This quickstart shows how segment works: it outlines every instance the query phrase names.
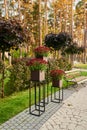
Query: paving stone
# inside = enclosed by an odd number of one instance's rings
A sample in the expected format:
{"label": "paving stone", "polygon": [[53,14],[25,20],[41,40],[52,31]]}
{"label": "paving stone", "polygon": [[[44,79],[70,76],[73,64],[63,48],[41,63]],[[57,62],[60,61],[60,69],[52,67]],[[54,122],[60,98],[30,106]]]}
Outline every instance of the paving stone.
{"label": "paving stone", "polygon": [[67,129],[67,125],[62,123],[60,126],[61,129]]}
{"label": "paving stone", "polygon": [[[84,114],[82,114],[84,113],[86,112],[82,111],[84,112],[81,114],[80,115],[81,111],[82,110],[85,108],[87,108],[87,105],[84,105],[83,107],[83,100],[82,101],[81,98],[81,94],[84,95],[85,97],[87,92],[87,88],[87,87],[85,88],[84,87],[81,92],[81,90],[79,90],[78,94],[76,91],[76,94],[68,99],[68,101],[66,101],[62,108],[61,108],[57,111],[58,112],[54,114],[55,116],[56,117],[56,115],[60,117],[61,118],[55,118],[53,116],[47,121],[51,122],[53,118],[54,120],[56,119],[56,122],[58,122],[58,121],[66,123],[64,124],[62,123],[64,125],[61,125],[61,124],[57,126],[58,128],[58,129],[54,127],[55,129],[56,130],[56,129],[59,130],[64,130],[62,129],[67,130],[75,130],[73,129],[78,130],[87,130],[86,128],[87,128],[86,126],[87,122],[83,120],[87,119],[87,118],[86,114]],[[68,105],[68,108],[67,105],[69,103],[73,104],[73,107],[72,107]],[[64,109],[64,113],[67,113],[63,115],[63,111]],[[43,129],[39,128],[41,129],[39,130],[45,130]],[[87,100],[87,96],[86,98],[84,98],[85,99]],[[84,101],[85,103],[86,101],[84,99]],[[82,100],[83,98],[83,97],[82,95]],[[56,124],[55,122],[55,127],[56,125]],[[84,89],[86,89],[86,90],[83,90]],[[79,120],[79,125],[78,123]],[[83,94],[82,92],[83,91]],[[82,119],[81,117],[82,116]],[[66,124],[67,123],[67,126]],[[77,126],[78,125],[80,126]]]}
{"label": "paving stone", "polygon": [[79,126],[78,126],[74,129],[77,130],[86,130],[85,127]]}
{"label": "paving stone", "polygon": [[75,129],[76,125],[77,124],[68,124],[68,129],[73,130]]}

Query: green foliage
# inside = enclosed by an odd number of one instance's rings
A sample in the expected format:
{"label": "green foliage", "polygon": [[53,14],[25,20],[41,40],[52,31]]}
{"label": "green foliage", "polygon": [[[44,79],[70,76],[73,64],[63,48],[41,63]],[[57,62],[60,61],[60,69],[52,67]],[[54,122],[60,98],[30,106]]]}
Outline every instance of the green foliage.
{"label": "green foliage", "polygon": [[66,48],[65,47],[65,51],[64,49],[65,53],[70,54],[80,54],[84,52],[85,50],[85,48],[83,47],[79,47],[77,43],[74,43],[70,45]]}
{"label": "green foliage", "polygon": [[45,60],[37,58],[33,58],[35,59],[32,59],[27,62],[27,66],[29,66],[29,69],[33,71],[36,70],[42,70],[40,71],[48,69],[47,68],[47,62]]}
{"label": "green foliage", "polygon": [[14,65],[12,66],[8,69],[10,74],[9,77],[9,79],[6,85],[5,86],[5,95],[7,95],[11,94],[16,91],[20,91],[25,89],[28,88],[29,78],[30,78],[29,75],[30,77],[30,72],[28,67],[26,66],[26,62],[22,59],[16,61],[12,64]]}
{"label": "green foliage", "polygon": [[15,49],[19,47],[19,45],[25,41],[26,42],[29,38],[28,31],[27,33],[27,28],[26,27],[21,25],[23,23],[19,23],[21,22],[15,19],[8,19],[0,18],[0,49],[2,52],[9,51],[11,49]]}
{"label": "green foliage", "polygon": [[59,64],[59,68],[65,70],[65,71],[70,70],[72,69],[72,65],[69,63],[67,58],[61,58],[58,60]]}
{"label": "green foliage", "polygon": [[20,57],[20,53],[19,48],[18,50],[14,50],[13,54],[12,55],[13,58],[19,58]]}
{"label": "green foliage", "polygon": [[4,64],[2,60],[1,59],[0,62],[0,72],[1,74],[4,66]]}
{"label": "green foliage", "polygon": [[51,33],[46,35],[45,38],[45,42],[46,46],[54,48],[55,50],[59,50],[68,46],[72,43],[72,36],[66,32],[60,32],[59,34],[55,34]]}
{"label": "green foliage", "polygon": [[67,70],[71,70],[72,69],[72,65],[68,62],[67,58],[62,58],[58,59],[53,59],[49,61],[49,65],[51,70],[54,69],[61,69],[66,71]]}
{"label": "green foliage", "polygon": [[[15,57],[16,58],[20,58],[20,50],[18,48],[16,51],[15,49],[12,53],[11,51],[11,54],[14,60]],[[22,55],[21,53],[22,57],[27,57],[28,55],[28,53],[27,53],[23,51],[22,50]]]}

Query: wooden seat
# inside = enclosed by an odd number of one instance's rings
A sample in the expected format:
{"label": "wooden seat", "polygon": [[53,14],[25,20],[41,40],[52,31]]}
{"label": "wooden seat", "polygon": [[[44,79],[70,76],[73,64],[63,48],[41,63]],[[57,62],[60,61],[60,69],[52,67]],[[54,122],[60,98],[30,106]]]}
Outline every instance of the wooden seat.
{"label": "wooden seat", "polygon": [[72,71],[67,71],[65,75],[65,79],[64,77],[65,81],[67,81],[67,83],[71,82],[75,84],[80,84],[86,81],[87,81],[87,76],[81,76],[81,71],[77,70],[70,70]]}

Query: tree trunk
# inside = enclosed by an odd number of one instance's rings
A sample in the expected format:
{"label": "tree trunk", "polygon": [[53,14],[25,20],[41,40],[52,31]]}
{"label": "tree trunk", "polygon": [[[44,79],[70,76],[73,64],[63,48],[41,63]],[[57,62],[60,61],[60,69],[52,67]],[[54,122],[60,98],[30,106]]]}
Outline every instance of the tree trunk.
{"label": "tree trunk", "polygon": [[42,25],[41,12],[41,0],[38,0],[39,8],[39,46],[43,45],[42,44]]}
{"label": "tree trunk", "polygon": [[[53,30],[55,34],[56,32],[56,9],[54,5],[54,19],[53,26],[54,30]],[[53,1],[54,3],[56,2],[54,1]]]}
{"label": "tree trunk", "polygon": [[44,27],[45,31],[45,35],[48,34],[48,30],[47,21],[47,0],[44,0],[45,4],[45,29]]}
{"label": "tree trunk", "polygon": [[[3,65],[2,76],[2,82],[1,95],[2,99],[4,96],[4,79],[5,69]],[[2,52],[2,59],[4,65],[4,54],[6,53]]]}
{"label": "tree trunk", "polygon": [[4,0],[5,10],[5,18],[9,19],[8,18],[8,11],[7,4],[7,0]]}

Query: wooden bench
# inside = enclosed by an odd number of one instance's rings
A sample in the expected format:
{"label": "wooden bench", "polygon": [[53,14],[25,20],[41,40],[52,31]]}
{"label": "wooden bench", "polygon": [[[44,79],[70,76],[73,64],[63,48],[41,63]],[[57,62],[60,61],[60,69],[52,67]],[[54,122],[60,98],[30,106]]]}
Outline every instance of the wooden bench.
{"label": "wooden bench", "polygon": [[77,84],[77,85],[85,82],[86,80],[87,82],[87,76],[81,76],[81,72],[83,71],[76,69],[74,70],[66,71],[65,73],[65,77],[64,78],[66,82],[67,80],[67,83],[72,82],[73,84]]}

